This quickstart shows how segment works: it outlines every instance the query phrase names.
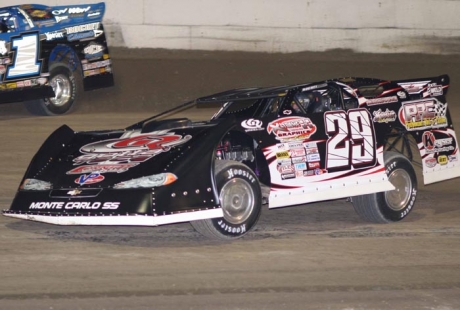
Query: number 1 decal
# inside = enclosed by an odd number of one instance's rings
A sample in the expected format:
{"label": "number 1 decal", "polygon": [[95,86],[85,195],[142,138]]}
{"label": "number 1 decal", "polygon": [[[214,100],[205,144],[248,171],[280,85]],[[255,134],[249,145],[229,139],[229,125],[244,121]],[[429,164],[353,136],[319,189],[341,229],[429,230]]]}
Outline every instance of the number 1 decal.
{"label": "number 1 decal", "polygon": [[38,33],[32,33],[13,38],[11,44],[11,48],[16,50],[14,61],[12,66],[9,66],[7,71],[6,78],[8,79],[21,77],[34,76],[40,74],[41,65],[41,61],[38,60],[38,50],[39,42]]}
{"label": "number 1 decal", "polygon": [[376,161],[375,138],[373,126],[369,112],[365,109],[354,109],[348,111],[348,115],[345,111],[338,111],[326,112],[324,116],[326,132],[330,137],[327,142],[327,147],[326,168],[329,170],[348,170],[351,166],[357,169],[375,165]]}

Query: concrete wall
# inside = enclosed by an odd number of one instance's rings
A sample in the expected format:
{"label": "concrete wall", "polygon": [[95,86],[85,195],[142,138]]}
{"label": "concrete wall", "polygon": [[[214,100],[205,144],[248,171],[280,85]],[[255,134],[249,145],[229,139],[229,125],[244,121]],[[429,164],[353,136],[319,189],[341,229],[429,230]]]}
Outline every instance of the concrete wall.
{"label": "concrete wall", "polygon": [[[107,10],[104,20],[106,25],[110,45],[137,48],[195,49],[204,50],[232,50],[266,52],[278,52],[321,51],[340,48],[364,52],[390,53],[413,52],[440,54],[460,53],[460,0],[259,0],[106,0]],[[42,0],[42,4],[55,5],[90,3],[99,1],[53,0]],[[18,4],[22,2],[8,0],[1,0],[2,5]]]}

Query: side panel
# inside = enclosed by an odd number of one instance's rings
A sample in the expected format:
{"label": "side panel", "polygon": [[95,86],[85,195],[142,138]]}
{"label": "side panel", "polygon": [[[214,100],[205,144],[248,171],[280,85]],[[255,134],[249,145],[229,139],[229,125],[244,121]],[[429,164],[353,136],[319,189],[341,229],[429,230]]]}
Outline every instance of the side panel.
{"label": "side panel", "polygon": [[[378,143],[375,135],[374,124],[367,109],[340,110],[304,115],[284,111],[284,116],[277,118],[269,118],[262,120],[246,120],[241,123],[242,127],[260,143],[269,166],[271,181],[271,189],[269,201],[269,208],[283,207],[292,205],[347,197],[395,189],[389,181],[385,172],[383,157],[383,146]],[[256,124],[251,127],[247,124]]]}

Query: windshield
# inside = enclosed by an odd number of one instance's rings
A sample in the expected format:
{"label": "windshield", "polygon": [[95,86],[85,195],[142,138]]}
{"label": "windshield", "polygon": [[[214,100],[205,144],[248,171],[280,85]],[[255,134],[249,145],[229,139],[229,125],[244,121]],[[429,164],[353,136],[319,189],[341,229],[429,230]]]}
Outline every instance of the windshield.
{"label": "windshield", "polygon": [[249,99],[247,100],[243,100],[229,101],[224,103],[222,107],[212,118],[213,119],[224,118],[234,114],[238,114],[238,116],[244,115],[253,116],[259,106],[257,103],[261,100],[253,99]]}

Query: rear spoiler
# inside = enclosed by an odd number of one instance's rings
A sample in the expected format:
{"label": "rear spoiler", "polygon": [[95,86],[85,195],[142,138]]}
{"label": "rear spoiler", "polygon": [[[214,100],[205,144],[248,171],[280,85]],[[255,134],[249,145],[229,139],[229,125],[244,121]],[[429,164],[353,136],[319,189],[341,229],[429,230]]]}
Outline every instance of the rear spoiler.
{"label": "rear spoiler", "polygon": [[398,84],[406,90],[410,95],[420,94],[424,97],[431,96],[435,96],[446,95],[449,87],[450,80],[449,75],[446,74],[435,77],[424,78],[405,80],[400,80],[392,81]]}

